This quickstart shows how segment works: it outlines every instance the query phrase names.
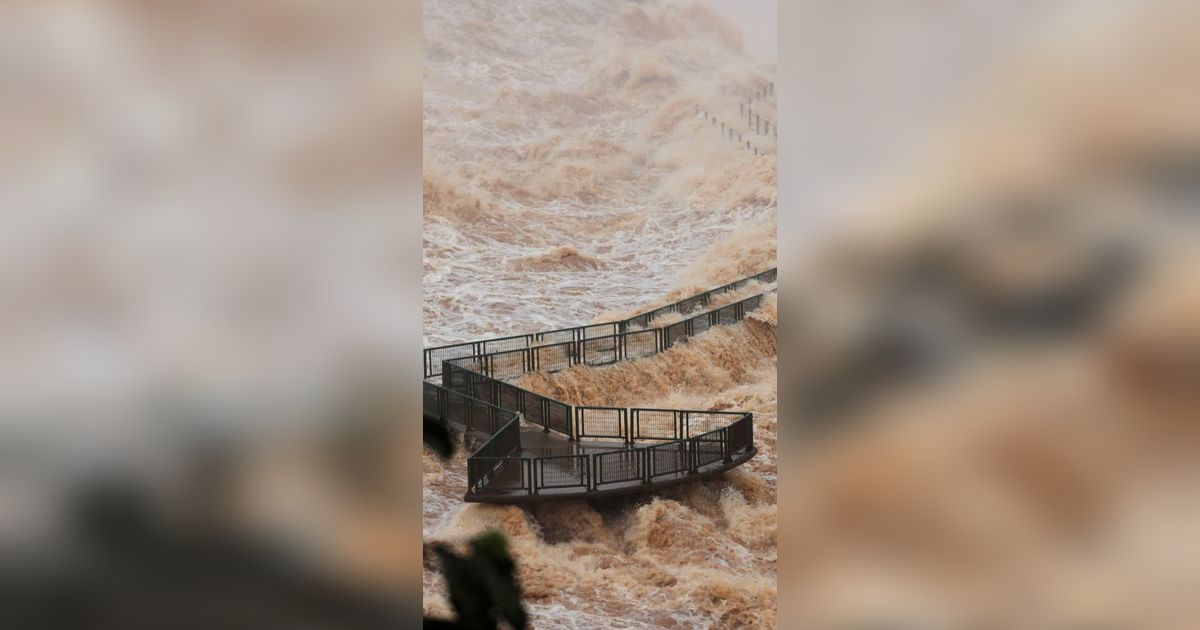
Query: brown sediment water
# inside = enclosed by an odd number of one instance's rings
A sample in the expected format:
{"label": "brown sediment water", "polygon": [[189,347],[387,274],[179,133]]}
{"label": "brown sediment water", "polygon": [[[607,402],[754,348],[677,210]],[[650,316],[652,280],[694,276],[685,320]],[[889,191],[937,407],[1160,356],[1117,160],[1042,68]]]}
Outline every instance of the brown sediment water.
{"label": "brown sediment water", "polygon": [[[738,30],[703,4],[669,1],[596,3],[574,0],[527,0],[505,4],[452,0],[426,5],[424,102],[425,244],[425,345],[568,327],[644,311],[775,266],[776,181],[773,138],[755,138],[763,156],[722,135],[698,108],[732,126],[739,121],[739,102],[773,79],[774,63],[746,53]],[[425,456],[423,528],[426,540],[460,545],[487,528],[509,534],[533,627],[579,628],[714,627],[774,627],[776,605],[775,300],[772,295],[742,323],[710,330],[661,355],[601,368],[526,375],[519,384],[573,403],[754,411],[757,456],[744,466],[710,480],[602,504],[558,503],[526,508],[461,502],[466,489],[464,453],[447,462]],[[450,610],[435,562],[426,564],[424,579],[425,612],[446,616]],[[712,298],[713,307],[773,288],[762,284]],[[762,101],[759,112],[775,121],[774,100]]]}
{"label": "brown sediment water", "polygon": [[[737,29],[702,4],[669,1],[599,3],[575,1],[529,0],[498,6],[466,0],[431,3],[425,10],[424,153],[424,336],[428,345],[579,325],[605,312],[632,308],[676,290],[705,289],[773,266],[776,183],[773,139],[761,138],[770,155],[756,156],[714,130],[698,107],[733,124],[738,118],[739,101],[773,79],[774,63],[745,52]],[[756,251],[733,266],[703,270],[692,263],[720,245]],[[764,115],[775,106],[770,98],[761,103]],[[735,232],[757,228],[738,240]]]}

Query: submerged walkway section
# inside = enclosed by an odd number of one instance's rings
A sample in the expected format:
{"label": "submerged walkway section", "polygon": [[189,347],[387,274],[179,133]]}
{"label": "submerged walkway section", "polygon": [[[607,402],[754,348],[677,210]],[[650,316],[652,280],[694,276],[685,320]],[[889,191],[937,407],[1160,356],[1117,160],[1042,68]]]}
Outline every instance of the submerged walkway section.
{"label": "submerged walkway section", "polygon": [[[486,440],[468,459],[468,488],[465,501],[514,503],[598,497],[651,490],[710,476],[746,462],[757,452],[753,442],[753,416],[750,412],[573,406],[518,387],[505,381],[527,372],[559,370],[576,365],[602,365],[653,355],[714,326],[738,322],[762,304],[764,292],[709,310],[702,310],[719,295],[776,279],[774,268],[625,320],[425,349],[424,413],[445,419]],[[658,327],[648,326],[672,313],[687,317]]]}
{"label": "submerged walkway section", "polygon": [[[668,346],[681,337],[702,332],[709,324],[700,316],[689,316],[697,308],[704,308],[721,295],[740,290],[753,283],[764,284],[774,283],[778,274],[775,268],[735,281],[634,316],[627,319],[533,333],[444,345],[423,349],[425,379],[440,376],[443,360],[487,355],[510,351],[530,350],[550,346],[557,346],[589,340],[617,337],[647,328],[653,322],[675,313],[689,315],[688,321],[693,321],[690,329],[677,323],[669,327]],[[583,349],[580,348],[578,363],[593,365],[615,362],[617,357],[595,350],[588,362],[583,361]],[[554,369],[554,359],[548,358],[556,351],[546,350],[535,353],[538,361],[533,370]],[[718,316],[718,323],[729,323],[734,314],[728,309]],[[547,366],[540,366],[543,359]]]}

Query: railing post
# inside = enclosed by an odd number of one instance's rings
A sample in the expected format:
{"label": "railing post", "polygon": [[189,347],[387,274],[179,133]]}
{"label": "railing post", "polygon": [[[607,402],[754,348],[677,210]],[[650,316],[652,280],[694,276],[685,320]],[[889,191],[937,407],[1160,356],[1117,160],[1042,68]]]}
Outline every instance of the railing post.
{"label": "railing post", "polygon": [[538,458],[528,459],[530,477],[529,484],[530,492],[533,496],[538,494],[538,487],[537,474],[539,466],[538,466],[541,462]]}
{"label": "railing post", "polygon": [[587,491],[591,492],[597,489],[597,479],[598,471],[597,473],[596,454],[586,455],[589,469]]}

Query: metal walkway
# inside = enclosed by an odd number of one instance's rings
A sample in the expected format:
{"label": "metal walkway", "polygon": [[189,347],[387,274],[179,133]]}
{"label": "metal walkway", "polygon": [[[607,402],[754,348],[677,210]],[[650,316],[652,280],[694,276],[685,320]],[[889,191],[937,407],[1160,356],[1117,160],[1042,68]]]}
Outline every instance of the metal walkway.
{"label": "metal walkway", "polygon": [[[464,501],[514,503],[602,497],[654,490],[714,475],[744,463],[757,453],[753,443],[753,416],[750,412],[573,406],[512,385],[506,381],[528,372],[561,370],[576,365],[594,366],[651,356],[716,326],[735,323],[760,306],[767,291],[709,310],[704,310],[716,296],[759,283],[775,282],[775,268],[625,320],[425,349],[424,411],[463,428],[467,434],[482,433],[487,440],[468,457],[468,488]],[[655,328],[650,325],[669,313],[685,314],[687,318]]]}

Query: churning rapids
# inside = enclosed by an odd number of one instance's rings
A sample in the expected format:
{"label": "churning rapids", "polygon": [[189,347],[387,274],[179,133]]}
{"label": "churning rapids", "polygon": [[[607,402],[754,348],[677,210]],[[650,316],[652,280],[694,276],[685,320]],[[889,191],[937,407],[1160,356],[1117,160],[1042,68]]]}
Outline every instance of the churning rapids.
{"label": "churning rapids", "polygon": [[[427,345],[570,326],[639,311],[774,266],[776,201],[774,133],[756,133],[739,116],[739,105],[774,81],[774,59],[757,59],[745,51],[739,30],[702,3],[538,0],[503,2],[452,0],[425,4],[424,149],[424,340]],[[554,504],[528,510],[509,506],[465,505],[465,454],[445,463],[425,455],[424,538],[457,544],[486,529],[499,528],[511,538],[533,627],[594,628],[772,626],[776,610],[775,305],[773,297],[750,320],[707,333],[681,348],[635,363],[527,377],[523,385],[573,403],[752,410],[760,454],[744,468],[715,480],[610,505]],[[425,612],[445,617],[450,611],[436,563],[425,564]],[[762,118],[775,122],[774,97],[769,95],[754,104]],[[713,116],[743,136],[740,142],[711,120]]]}

